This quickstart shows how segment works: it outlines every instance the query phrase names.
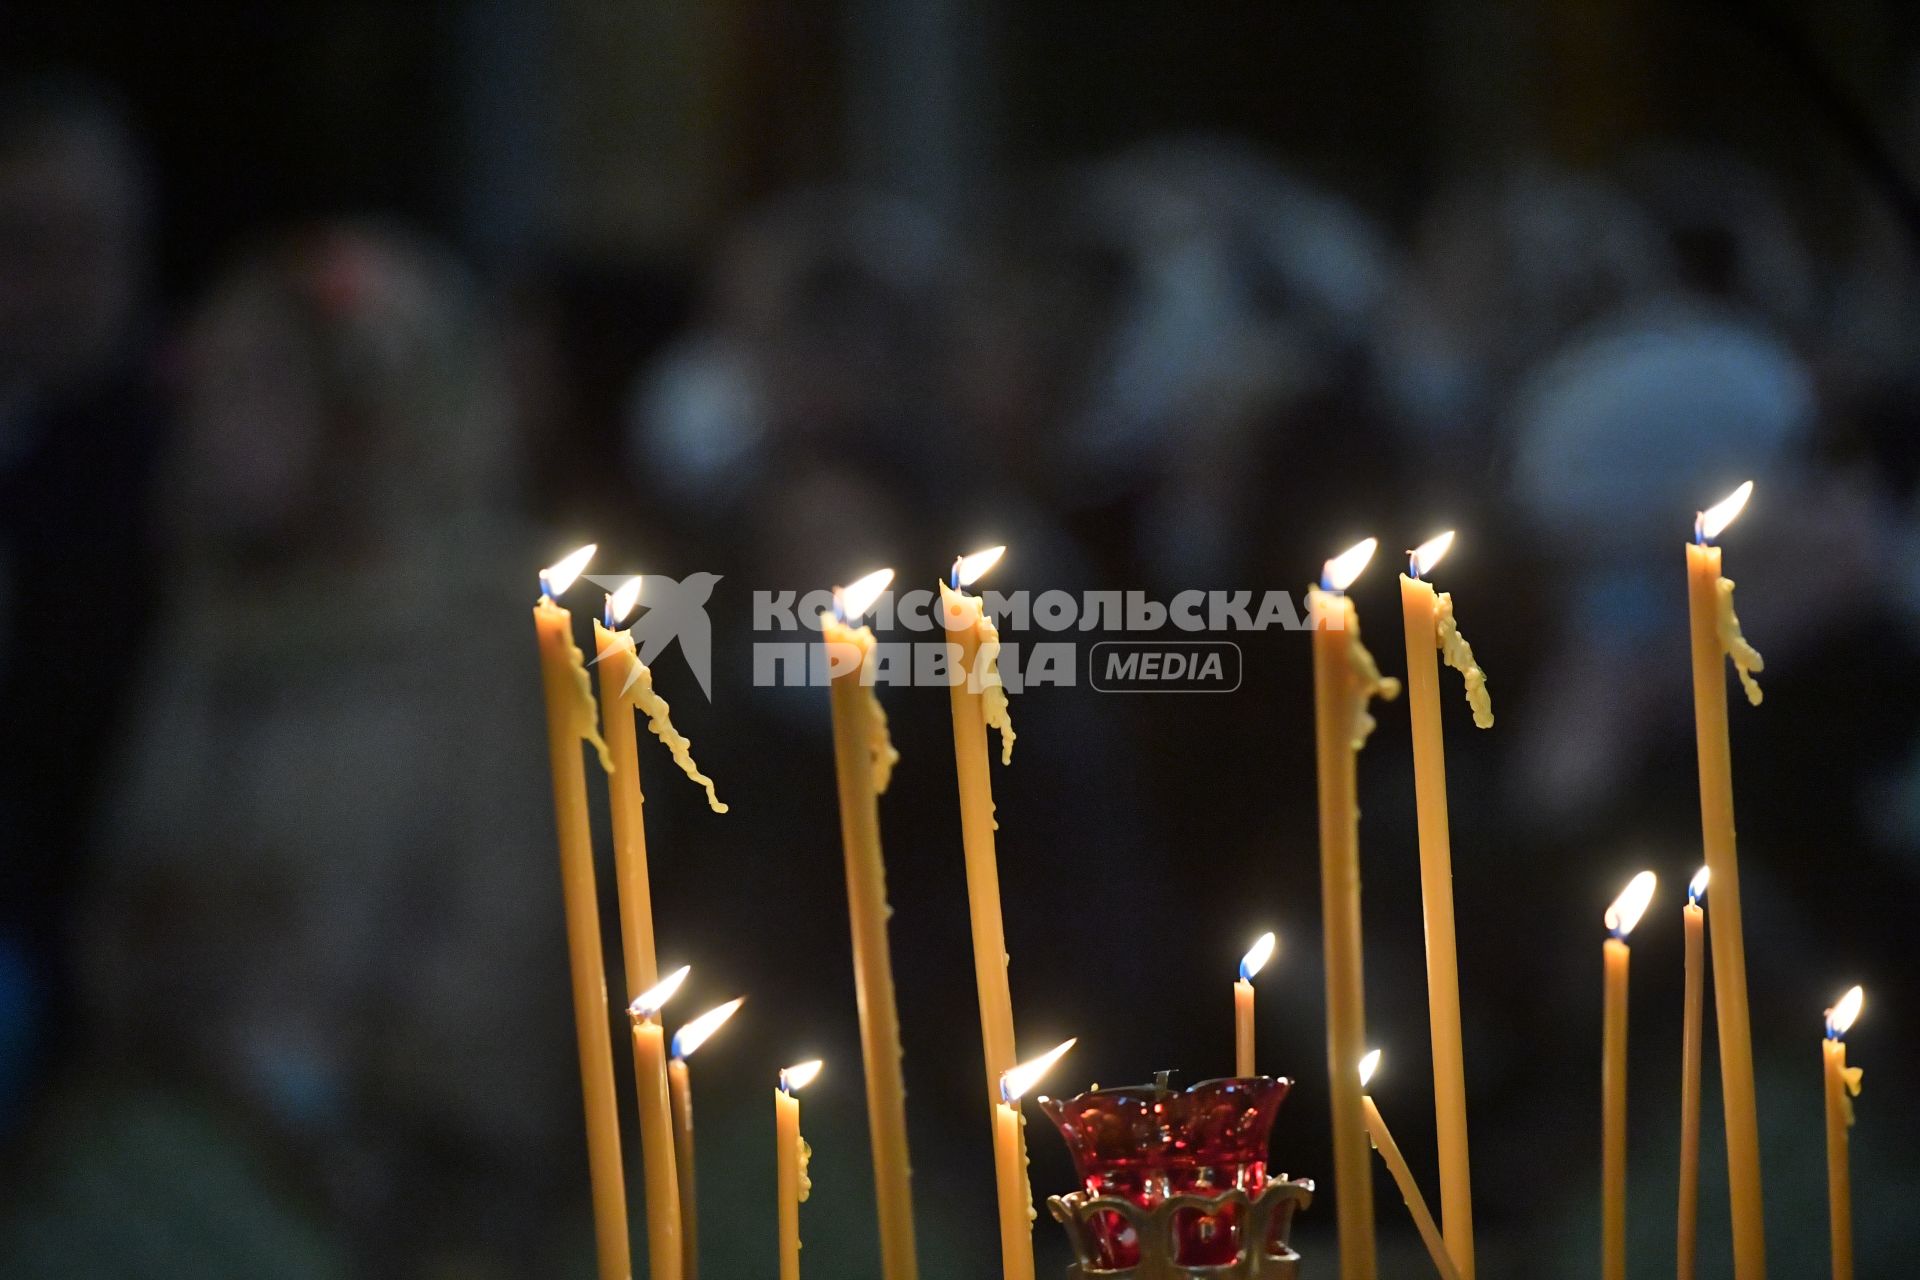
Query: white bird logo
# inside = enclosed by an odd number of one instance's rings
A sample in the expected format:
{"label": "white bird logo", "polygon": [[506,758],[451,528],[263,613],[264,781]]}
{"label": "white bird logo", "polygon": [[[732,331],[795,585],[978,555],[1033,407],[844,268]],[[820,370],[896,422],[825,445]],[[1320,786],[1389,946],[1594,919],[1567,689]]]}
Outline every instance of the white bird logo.
{"label": "white bird logo", "polygon": [[[639,597],[640,612],[629,627],[640,661],[649,665],[677,638],[687,663],[705,695],[711,702],[711,664],[712,628],[705,607],[722,575],[701,571],[679,581],[662,575],[645,574]],[[589,580],[611,592],[631,581],[631,576],[589,576]]]}

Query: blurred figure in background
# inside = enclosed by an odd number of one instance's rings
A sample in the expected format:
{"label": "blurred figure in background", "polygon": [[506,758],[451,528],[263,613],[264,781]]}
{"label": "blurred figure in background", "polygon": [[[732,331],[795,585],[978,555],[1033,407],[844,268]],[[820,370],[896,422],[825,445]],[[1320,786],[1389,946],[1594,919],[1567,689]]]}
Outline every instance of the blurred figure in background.
{"label": "blurred figure in background", "polygon": [[1416,229],[1409,277],[1388,308],[1381,327],[1381,378],[1386,398],[1414,429],[1408,441],[1438,467],[1458,469],[1464,459],[1482,461],[1503,442],[1492,428],[1521,376],[1582,326],[1675,283],[1675,267],[1658,225],[1608,179],[1539,162],[1456,183],[1431,204]]}
{"label": "blurred figure in background", "polygon": [[[124,789],[108,813],[100,892],[88,938],[87,1006],[107,1060],[138,1072],[71,1103],[57,1160],[115,1169],[154,1122],[178,1131],[160,1153],[187,1163],[96,1203],[112,1176],[49,1177],[45,1217],[178,1217],[166,1188],[203,1166],[226,1171],[245,1193],[203,1211],[259,1218],[254,1233],[142,1232],[116,1267],[121,1274],[328,1274],[328,1258],[358,1274],[421,1274],[477,1254],[531,1275],[551,1238],[556,1194],[578,1170],[578,1117],[569,1081],[560,916],[540,798],[533,682],[502,677],[528,667],[523,608],[528,543],[512,506],[513,451],[491,339],[471,283],[439,250],[392,232],[342,225],[291,237],[249,258],[214,291],[189,331],[182,444],[170,469],[171,609],[148,645],[142,719],[127,743]],[[275,1179],[259,1172],[268,1157],[298,1171]],[[331,1242],[300,1222],[329,1223]]]}
{"label": "blurred figure in background", "polygon": [[101,749],[118,728],[130,672],[128,664],[88,650],[80,637],[141,635],[152,600],[149,518],[163,415],[148,363],[144,310],[148,271],[149,194],[138,147],[116,113],[86,86],[44,79],[20,81],[0,93],[0,726],[0,911],[0,1135],[17,1123],[41,1069],[67,1042],[72,1007],[71,922],[89,865],[85,827],[94,802]]}

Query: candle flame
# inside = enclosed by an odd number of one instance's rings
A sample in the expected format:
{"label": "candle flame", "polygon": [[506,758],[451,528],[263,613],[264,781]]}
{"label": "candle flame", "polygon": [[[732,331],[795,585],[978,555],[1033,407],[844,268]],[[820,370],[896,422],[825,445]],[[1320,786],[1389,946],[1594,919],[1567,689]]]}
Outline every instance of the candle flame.
{"label": "candle flame", "polygon": [[617,628],[631,615],[639,600],[644,579],[637,574],[608,596],[605,609],[606,624],[610,628]]}
{"label": "candle flame", "polygon": [[672,1038],[672,1056],[683,1060],[696,1051],[739,1010],[744,1001],[744,996],[728,1002],[706,1012],[682,1025]]}
{"label": "candle flame", "polygon": [[1696,536],[1701,542],[1709,542],[1716,538],[1741,512],[1752,494],[1754,483],[1750,480],[1743,483],[1725,499],[1697,515]]}
{"label": "candle flame", "polygon": [[684,966],[663,979],[655,986],[636,997],[629,1008],[630,1016],[637,1020],[649,1020],[656,1016],[682,985],[690,973],[690,966]]}
{"label": "candle flame", "polygon": [[1001,1080],[1002,1100],[1009,1104],[1017,1103],[1022,1096],[1045,1075],[1048,1070],[1077,1043],[1077,1036],[1062,1043],[1042,1056],[1003,1073]]}
{"label": "candle flame", "polygon": [[1702,865],[1688,884],[1688,896],[1691,901],[1696,902],[1705,894],[1709,883],[1711,874],[1709,867]]}
{"label": "candle flame", "polygon": [[792,1095],[809,1084],[818,1076],[824,1064],[822,1060],[815,1059],[784,1068],[779,1072],[779,1086],[782,1091]]}
{"label": "candle flame", "polygon": [[1829,1038],[1837,1038],[1845,1035],[1857,1018],[1863,1007],[1864,993],[1862,986],[1856,985],[1847,991],[1833,1008],[1827,1011],[1826,1018]]}
{"label": "candle flame", "polygon": [[1410,576],[1416,579],[1424,578],[1439,562],[1451,547],[1455,537],[1455,531],[1450,530],[1422,544],[1409,553]]}
{"label": "candle flame", "polygon": [[1263,934],[1253,945],[1240,962],[1240,976],[1242,980],[1250,982],[1267,963],[1275,952],[1277,941],[1275,933],[1270,931]]}
{"label": "candle flame", "polygon": [[597,544],[589,542],[539,573],[544,594],[555,597],[567,590],[579,577],[597,550]]}
{"label": "candle flame", "polygon": [[1376,1048],[1367,1053],[1361,1060],[1358,1067],[1361,1087],[1365,1089],[1377,1071],[1382,1057],[1382,1051]]}
{"label": "candle flame", "polygon": [[1650,871],[1643,871],[1635,876],[1604,914],[1604,925],[1617,937],[1624,938],[1637,924],[1649,905],[1657,883],[1656,875]]}
{"label": "candle flame", "polygon": [[834,594],[836,606],[842,620],[848,623],[853,623],[870,610],[887,588],[895,573],[889,568],[876,571],[859,579],[849,586],[835,589]]}
{"label": "candle flame", "polygon": [[952,586],[956,589],[969,587],[1000,561],[1007,548],[1001,545],[956,558],[950,580]]}
{"label": "candle flame", "polygon": [[1322,577],[1322,588],[1329,591],[1344,591],[1354,582],[1370,561],[1378,545],[1378,538],[1367,538],[1335,557],[1325,562]]}

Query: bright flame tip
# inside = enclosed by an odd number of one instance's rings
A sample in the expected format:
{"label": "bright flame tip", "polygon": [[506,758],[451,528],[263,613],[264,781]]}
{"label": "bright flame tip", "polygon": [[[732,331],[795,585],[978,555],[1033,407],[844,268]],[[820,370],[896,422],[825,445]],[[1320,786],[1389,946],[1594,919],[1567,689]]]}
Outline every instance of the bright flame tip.
{"label": "bright flame tip", "polygon": [[1455,531],[1449,530],[1420,545],[1409,554],[1411,576],[1417,579],[1424,577],[1432,571],[1449,550],[1456,536]]}
{"label": "bright flame tip", "polygon": [[637,575],[628,580],[608,596],[606,611],[609,625],[616,627],[627,620],[637,605],[641,594],[643,578]]}
{"label": "bright flame tip", "polygon": [[540,576],[544,590],[549,594],[557,596],[573,585],[597,551],[597,543],[589,543],[575,550],[554,564],[541,571]]}
{"label": "bright flame tip", "polygon": [[956,558],[952,575],[952,584],[956,589],[968,587],[974,583],[999,562],[1007,549],[1004,544]]}
{"label": "bright flame tip", "polygon": [[683,966],[635,998],[629,1009],[631,1016],[640,1019],[649,1019],[657,1015],[671,999],[690,974],[690,966]]}
{"label": "bright flame tip", "polygon": [[1846,1034],[1856,1020],[1862,1009],[1864,1001],[1864,988],[1857,985],[1848,990],[1827,1014],[1827,1023],[1830,1036],[1837,1038]]}
{"label": "bright flame tip", "polygon": [[1363,540],[1326,562],[1323,570],[1322,581],[1323,588],[1330,591],[1344,591],[1350,587],[1370,561],[1378,546],[1378,539],[1370,537]]}
{"label": "bright flame tip", "polygon": [[1702,865],[1689,882],[1688,889],[1689,898],[1696,901],[1706,893],[1711,877],[1710,868]]}
{"label": "bright flame tip", "polygon": [[818,1076],[824,1065],[822,1060],[816,1059],[784,1068],[779,1072],[779,1085],[783,1091],[791,1094],[807,1086]]}
{"label": "bright flame tip", "polygon": [[744,997],[734,999],[704,1013],[682,1025],[673,1037],[672,1052],[674,1057],[684,1059],[696,1051],[735,1014],[744,1002]]}
{"label": "bright flame tip", "polygon": [[1270,931],[1263,934],[1248,951],[1240,962],[1240,975],[1242,980],[1249,982],[1261,971],[1271,958],[1276,948],[1277,940],[1276,934]]}
{"label": "bright flame tip", "polygon": [[848,586],[836,589],[835,598],[843,620],[852,624],[870,610],[890,584],[894,576],[894,569],[885,568],[866,575]]}
{"label": "bright flame tip", "polygon": [[1021,1097],[1041,1079],[1077,1042],[1077,1037],[1067,1040],[1040,1057],[1018,1066],[1004,1073],[1001,1080],[1001,1090],[1003,1101],[1010,1104],[1017,1103]]}
{"label": "bright flame tip", "polygon": [[1717,537],[1741,512],[1749,500],[1754,489],[1754,482],[1750,480],[1743,483],[1722,501],[1699,513],[1696,526],[1697,534],[1702,541],[1710,541]]}
{"label": "bright flame tip", "polygon": [[1382,1051],[1376,1048],[1367,1053],[1361,1060],[1358,1066],[1361,1087],[1365,1089],[1377,1071],[1382,1057]]}
{"label": "bright flame tip", "polygon": [[1635,927],[1648,907],[1657,884],[1657,878],[1652,871],[1642,871],[1635,876],[1605,912],[1604,924],[1615,936],[1623,938]]}

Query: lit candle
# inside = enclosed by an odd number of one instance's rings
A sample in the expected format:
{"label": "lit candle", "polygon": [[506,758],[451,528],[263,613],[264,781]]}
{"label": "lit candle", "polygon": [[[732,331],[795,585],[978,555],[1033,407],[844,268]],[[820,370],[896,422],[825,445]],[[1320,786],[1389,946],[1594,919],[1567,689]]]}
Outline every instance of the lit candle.
{"label": "lit candle", "polygon": [[1651,871],[1638,873],[1603,916],[1610,935],[1604,944],[1605,991],[1603,1053],[1603,1280],[1624,1280],[1626,1263],[1627,1083],[1628,980],[1630,952],[1626,939],[1648,906],[1657,882]]}
{"label": "lit candle", "polygon": [[688,1058],[737,1012],[744,1000],[738,997],[687,1022],[672,1036],[668,1079],[673,1118],[675,1164],[681,1214],[682,1280],[698,1280],[698,1227],[693,1108]]}
{"label": "lit candle", "polygon": [[1234,986],[1235,1014],[1236,1075],[1242,1078],[1256,1076],[1255,1057],[1255,1018],[1252,980],[1273,955],[1276,945],[1276,935],[1269,930],[1256,941],[1240,962],[1239,977]]}
{"label": "lit candle", "polygon": [[598,731],[591,685],[571,629],[571,614],[555,600],[581,574],[596,548],[588,544],[540,574],[541,595],[534,608],[545,697],[551,773],[568,940],[577,1046],[582,1084],[600,1280],[627,1280],[631,1270],[604,963],[602,954],[581,741],[592,742],[600,751],[602,767],[610,767]]}
{"label": "lit candle", "polygon": [[604,738],[610,757],[609,798],[625,972],[630,998],[658,982],[644,820],[644,806],[634,714],[636,708],[649,714],[652,730],[666,742],[694,779],[706,785],[711,805],[720,813],[727,809],[714,798],[713,784],[694,768],[686,740],[673,731],[666,702],[653,693],[651,671],[638,657],[632,633],[622,627],[638,605],[643,579],[635,575],[606,598],[603,616],[593,623]]}
{"label": "lit candle", "polygon": [[783,1069],[780,1073],[775,1094],[777,1183],[779,1239],[779,1280],[800,1280],[800,1261],[799,1206],[810,1196],[811,1184],[808,1169],[811,1151],[801,1135],[798,1092],[817,1076],[822,1066],[821,1060],[814,1060]]}
{"label": "lit candle", "polygon": [[1677,1280],[1692,1280],[1696,1275],[1704,980],[1703,965],[1704,912],[1699,902],[1710,880],[1710,869],[1702,866],[1688,885],[1688,901],[1683,908],[1684,960],[1683,1067],[1680,1148],[1680,1175],[1677,1238]]}
{"label": "lit candle", "polygon": [[1417,809],[1417,823],[1427,969],[1440,1195],[1447,1250],[1464,1280],[1475,1276],[1466,1096],[1449,826],[1438,668],[1441,656],[1462,673],[1475,724],[1491,728],[1493,717],[1482,671],[1455,623],[1451,594],[1438,594],[1425,578],[1449,549],[1455,536],[1450,530],[1409,553],[1409,573],[1400,576]]}
{"label": "lit candle", "polygon": [[1849,1146],[1854,1114],[1850,1097],[1859,1095],[1862,1069],[1847,1066],[1844,1037],[1861,1010],[1864,995],[1862,987],[1854,986],[1826,1013],[1826,1033],[1823,1049],[1832,1272],[1833,1280],[1852,1280],[1854,1274]]}
{"label": "lit candle", "polygon": [[1766,1271],[1761,1171],[1731,775],[1725,660],[1732,655],[1751,703],[1759,702],[1759,688],[1750,674],[1763,668],[1759,654],[1744,640],[1732,608],[1732,583],[1721,576],[1721,550],[1711,543],[1744,506],[1753,488],[1748,481],[1722,502],[1697,516],[1695,541],[1687,546],[1692,673],[1704,850],[1714,885],[1715,921],[1710,938],[1724,1110],[1736,1280],[1762,1280]]}
{"label": "lit candle", "polygon": [[1461,1275],[1433,1218],[1404,1158],[1370,1095],[1364,1091],[1378,1067],[1382,1052],[1375,1048],[1361,1060],[1358,1073],[1367,1134],[1394,1179],[1419,1233],[1442,1280],[1460,1280]]}
{"label": "lit candle", "polygon": [[1371,1180],[1361,1093],[1353,1067],[1366,1049],[1362,964],[1356,754],[1375,725],[1368,707],[1373,696],[1396,697],[1399,683],[1382,677],[1360,639],[1357,612],[1344,593],[1371,558],[1378,540],[1368,539],[1326,563],[1320,587],[1308,590],[1313,627],[1316,746],[1327,1008],[1328,1059],[1334,1148],[1333,1160],[1342,1280],[1374,1280],[1376,1269]]}
{"label": "lit candle", "polygon": [[1003,1265],[1003,1280],[1034,1280],[1035,1268],[1032,1244],[1032,1222],[1035,1216],[1023,1137],[1024,1116],[1020,1109],[1021,1099],[1077,1041],[1071,1038],[1039,1058],[1004,1073],[999,1083],[1000,1098],[994,1110],[995,1163]]}
{"label": "lit candle", "polygon": [[988,759],[990,726],[1002,731],[1002,763],[1009,763],[1014,737],[1007,711],[1007,697],[996,668],[1000,635],[981,598],[965,591],[1002,557],[1004,546],[956,559],[949,581],[941,584],[943,619],[951,654],[956,656],[950,700],[966,877],[989,1106],[998,1106],[1000,1078],[1015,1066],[1015,1041],[995,842],[996,823]]}
{"label": "lit candle", "polygon": [[821,616],[822,632],[829,664],[834,745],[864,1069],[884,1280],[913,1280],[917,1273],[898,1014],[888,945],[885,869],[879,831],[878,796],[885,789],[897,756],[886,729],[886,718],[872,685],[871,659],[875,640],[870,628],[855,624],[887,588],[893,571],[884,569],[835,592],[835,610]]}
{"label": "lit candle", "polygon": [[690,969],[684,966],[635,999],[629,1009],[633,1029],[639,1124],[642,1148],[649,1249],[649,1276],[654,1280],[680,1280],[682,1261],[681,1214],[675,1156],[675,1141],[663,1029],[658,1019],[661,1010],[687,978]]}

